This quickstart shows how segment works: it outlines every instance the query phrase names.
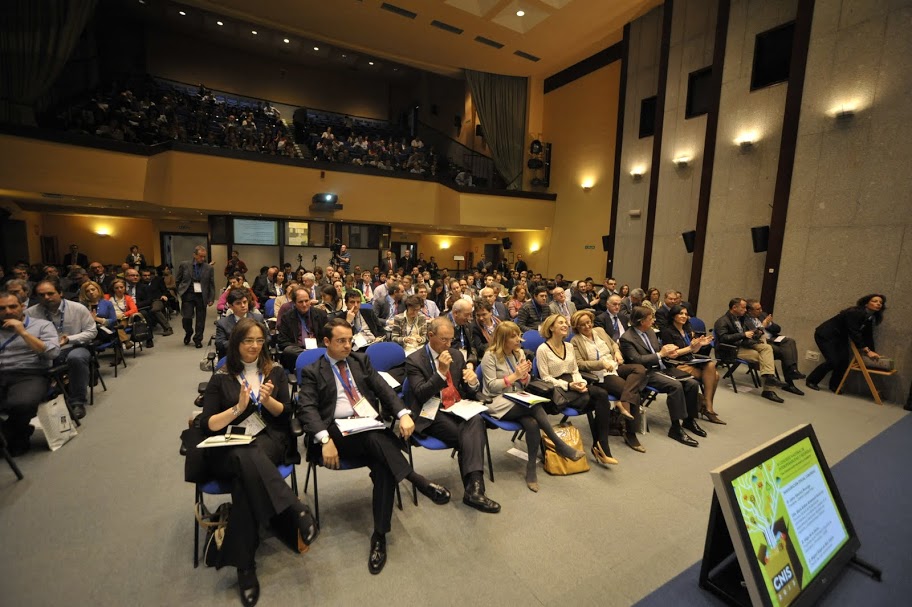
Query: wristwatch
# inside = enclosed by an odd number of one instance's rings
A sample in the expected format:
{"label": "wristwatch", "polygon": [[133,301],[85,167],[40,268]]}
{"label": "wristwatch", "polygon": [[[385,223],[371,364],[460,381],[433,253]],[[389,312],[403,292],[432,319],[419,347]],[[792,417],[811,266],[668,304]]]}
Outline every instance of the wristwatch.
{"label": "wristwatch", "polygon": [[320,439],[320,443],[323,445],[326,445],[331,440],[329,434],[327,434]]}

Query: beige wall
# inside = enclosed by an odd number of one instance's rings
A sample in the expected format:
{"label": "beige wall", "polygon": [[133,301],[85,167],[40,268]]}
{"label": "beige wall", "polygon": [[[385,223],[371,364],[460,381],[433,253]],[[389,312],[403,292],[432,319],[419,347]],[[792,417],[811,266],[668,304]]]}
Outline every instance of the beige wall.
{"label": "beige wall", "polygon": [[[546,94],[543,109],[543,127],[545,140],[552,143],[551,191],[558,194],[552,231],[552,243],[545,267],[529,262],[531,266],[549,276],[562,272],[568,279],[604,275],[607,257],[602,247],[601,236],[609,232],[619,91],[620,62],[615,62]],[[591,191],[583,191],[583,183],[591,184]]]}
{"label": "beige wall", "polygon": [[[654,137],[639,138],[640,108],[643,99],[656,95],[658,88],[658,72],[663,12],[663,7],[658,7],[631,24],[621,159],[613,273],[620,282],[638,286],[642,273],[646,218]],[[646,171],[640,180],[632,178],[630,172],[635,169]],[[630,211],[639,211],[640,217],[631,217]]]}
{"label": "beige wall", "polygon": [[[807,350],[816,350],[812,333],[817,325],[868,292],[886,293],[888,305],[884,323],[874,331],[877,352],[896,359],[899,377],[875,379],[887,398],[895,402],[905,402],[912,373],[912,333],[908,321],[912,308],[912,174],[908,169],[912,150],[912,48],[912,3],[816,1],[803,103],[775,313],[785,328],[798,340],[801,355]],[[858,107],[854,118],[843,123],[833,119],[833,109],[852,102]],[[867,394],[857,377],[850,389]],[[806,371],[815,364],[804,360],[801,367]]]}

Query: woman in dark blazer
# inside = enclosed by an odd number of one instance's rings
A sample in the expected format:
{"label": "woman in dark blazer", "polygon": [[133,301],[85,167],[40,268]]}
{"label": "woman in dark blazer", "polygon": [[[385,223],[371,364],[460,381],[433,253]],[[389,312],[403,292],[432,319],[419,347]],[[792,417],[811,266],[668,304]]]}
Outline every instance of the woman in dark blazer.
{"label": "woman in dark blazer", "polygon": [[848,340],[852,341],[860,353],[874,359],[881,357],[874,350],[873,327],[881,323],[886,306],[886,296],[874,293],[866,295],[858,300],[855,306],[843,310],[817,327],[815,331],[815,341],[825,360],[808,375],[806,383],[810,389],[819,390],[818,384],[828,372],[832,372],[829,382],[829,389],[835,392],[851,360],[851,351],[848,345]]}
{"label": "woman in dark blazer", "polygon": [[697,364],[690,364],[694,359],[694,353],[712,342],[712,338],[708,336],[697,336],[693,334],[688,323],[690,317],[686,308],[679,304],[672,307],[668,314],[670,323],[661,330],[660,337],[662,344],[672,344],[678,347],[677,353],[673,360],[678,361],[677,368],[688,373],[700,382],[703,394],[703,401],[700,405],[700,416],[710,422],[717,424],[725,424],[714,411],[713,407],[714,397],[719,379],[719,375],[714,361]]}
{"label": "woman in dark blazer", "polygon": [[318,531],[310,509],[300,501],[278,472],[277,465],[294,462],[297,448],[290,429],[290,399],[286,375],[282,367],[273,363],[265,347],[268,335],[263,327],[252,319],[246,318],[238,321],[230,336],[226,363],[210,380],[203,398],[203,411],[198,422],[205,435],[223,435],[229,425],[247,425],[247,434],[256,431],[252,424],[259,418],[262,427],[251,444],[246,446],[209,448],[204,451],[207,470],[215,479],[231,482],[232,507],[217,568],[225,565],[237,567],[239,587],[242,603],[248,606],[257,604],[259,593],[254,557],[259,541],[259,527],[271,524],[281,538],[295,538],[300,553],[316,538]]}

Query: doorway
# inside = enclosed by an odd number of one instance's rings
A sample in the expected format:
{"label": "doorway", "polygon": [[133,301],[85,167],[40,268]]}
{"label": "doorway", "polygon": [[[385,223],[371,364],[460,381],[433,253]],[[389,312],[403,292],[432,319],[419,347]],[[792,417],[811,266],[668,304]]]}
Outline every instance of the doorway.
{"label": "doorway", "polygon": [[180,262],[192,259],[194,248],[198,245],[208,245],[208,234],[167,233],[168,232],[161,232],[161,242],[162,262],[174,269]]}

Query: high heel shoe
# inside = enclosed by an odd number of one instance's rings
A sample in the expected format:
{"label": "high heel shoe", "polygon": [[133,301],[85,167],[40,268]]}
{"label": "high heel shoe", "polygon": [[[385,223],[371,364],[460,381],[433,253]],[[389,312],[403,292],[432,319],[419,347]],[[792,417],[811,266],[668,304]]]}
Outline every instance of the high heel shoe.
{"label": "high heel shoe", "polygon": [[722,420],[718,416],[715,412],[708,411],[705,407],[701,409],[700,414],[702,418],[711,423],[723,425],[727,425],[727,423]]}
{"label": "high heel shoe", "polygon": [[539,492],[540,487],[538,482],[537,481],[533,481],[531,482],[527,481],[527,488],[533,492]]}
{"label": "high heel shoe", "polygon": [[621,401],[617,401],[615,404],[619,414],[625,418],[630,420],[634,420],[635,418],[631,413],[628,408],[626,404]]}
{"label": "high heel shoe", "polygon": [[605,454],[600,445],[597,443],[592,446],[591,451],[596,460],[601,464],[607,467],[609,465],[616,465],[620,462],[615,458],[611,456]]}

